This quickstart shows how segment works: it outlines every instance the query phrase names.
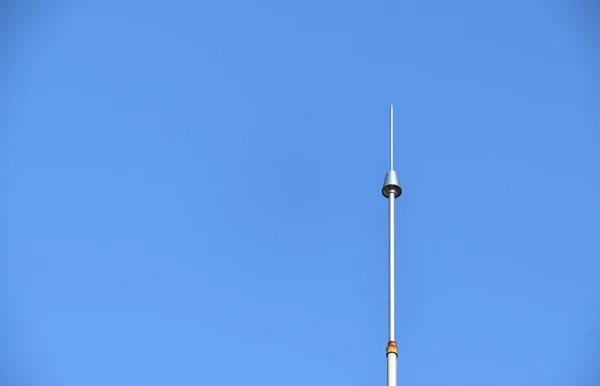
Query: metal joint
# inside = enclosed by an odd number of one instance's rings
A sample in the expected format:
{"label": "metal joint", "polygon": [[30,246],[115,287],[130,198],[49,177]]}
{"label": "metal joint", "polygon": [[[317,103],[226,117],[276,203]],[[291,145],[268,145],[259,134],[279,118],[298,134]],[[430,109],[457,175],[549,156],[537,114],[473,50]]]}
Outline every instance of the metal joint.
{"label": "metal joint", "polygon": [[391,353],[395,354],[397,358],[398,356],[398,350],[397,345],[395,341],[389,341],[386,350],[386,356],[387,356]]}
{"label": "metal joint", "polygon": [[387,198],[389,198],[390,193],[394,191],[394,198],[399,197],[402,193],[402,189],[400,185],[398,176],[395,170],[391,170],[386,173],[382,190],[382,194]]}

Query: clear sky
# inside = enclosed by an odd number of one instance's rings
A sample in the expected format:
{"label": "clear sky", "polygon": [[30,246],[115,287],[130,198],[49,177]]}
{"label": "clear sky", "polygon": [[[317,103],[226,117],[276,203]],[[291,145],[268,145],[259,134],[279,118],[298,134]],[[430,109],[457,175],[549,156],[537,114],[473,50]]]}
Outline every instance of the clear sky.
{"label": "clear sky", "polygon": [[117,386],[255,385],[259,386],[384,385],[387,335],[387,200],[379,193],[387,165],[389,103],[394,102],[397,119],[396,165],[405,193],[397,202],[397,326],[399,386],[560,386],[597,385],[600,335],[600,56],[596,7],[582,1],[312,1],[143,1],[91,0],[44,4],[25,1],[4,10],[1,47],[2,194],[6,221],[6,296],[2,296],[2,385]]}

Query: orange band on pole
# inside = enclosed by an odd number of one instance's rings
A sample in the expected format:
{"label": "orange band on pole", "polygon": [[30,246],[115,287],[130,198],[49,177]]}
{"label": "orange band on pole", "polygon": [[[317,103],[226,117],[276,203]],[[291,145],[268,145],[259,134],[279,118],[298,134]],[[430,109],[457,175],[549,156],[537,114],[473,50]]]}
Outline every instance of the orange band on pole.
{"label": "orange band on pole", "polygon": [[398,358],[398,350],[397,345],[395,341],[389,341],[386,350],[386,356],[390,354],[391,353],[395,354]]}

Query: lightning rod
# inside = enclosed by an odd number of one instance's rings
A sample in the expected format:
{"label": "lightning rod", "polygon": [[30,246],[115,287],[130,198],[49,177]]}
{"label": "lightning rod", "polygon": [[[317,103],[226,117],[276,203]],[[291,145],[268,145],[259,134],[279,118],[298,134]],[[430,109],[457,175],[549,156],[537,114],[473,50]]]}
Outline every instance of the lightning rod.
{"label": "lightning rod", "polygon": [[389,299],[389,337],[386,350],[387,366],[387,386],[397,386],[397,366],[398,350],[395,338],[395,235],[394,231],[395,219],[395,199],[401,195],[402,191],[397,174],[393,167],[393,154],[394,138],[393,134],[394,126],[394,115],[393,104],[390,104],[390,170],[386,173],[382,190],[382,194],[388,199],[389,203]]}

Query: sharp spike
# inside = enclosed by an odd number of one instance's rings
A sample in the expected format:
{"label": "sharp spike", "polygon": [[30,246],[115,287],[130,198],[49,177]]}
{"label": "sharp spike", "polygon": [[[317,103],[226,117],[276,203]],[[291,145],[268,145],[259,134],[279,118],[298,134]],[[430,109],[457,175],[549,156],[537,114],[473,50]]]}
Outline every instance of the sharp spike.
{"label": "sharp spike", "polygon": [[394,138],[393,134],[394,128],[393,126],[394,122],[394,114],[393,103],[390,103],[390,170],[393,170],[393,154]]}

